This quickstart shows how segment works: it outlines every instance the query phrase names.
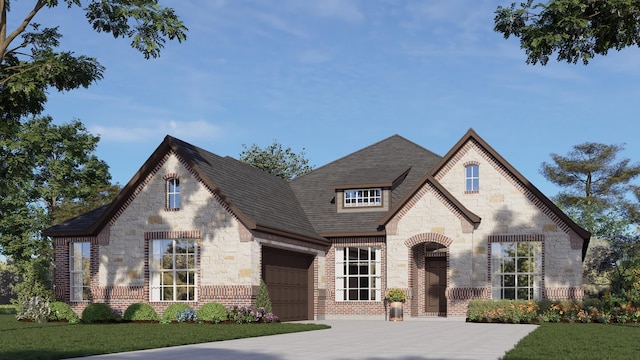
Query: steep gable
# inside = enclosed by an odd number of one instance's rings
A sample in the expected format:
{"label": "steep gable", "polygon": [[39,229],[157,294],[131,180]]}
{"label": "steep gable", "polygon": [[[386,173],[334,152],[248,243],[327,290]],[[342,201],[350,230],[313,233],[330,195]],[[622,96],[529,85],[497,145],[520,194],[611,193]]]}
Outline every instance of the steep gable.
{"label": "steep gable", "polygon": [[550,200],[496,151],[471,128],[430,171],[430,175],[438,181],[451,169],[456,165],[465,154],[473,148],[477,149],[481,156],[490,162],[494,164],[493,167],[502,173],[504,178],[509,181],[535,205],[562,229],[566,232],[574,232],[577,236],[583,240],[582,251],[583,258],[585,256],[591,234],[573,221]]}
{"label": "steep gable", "polygon": [[57,237],[66,236],[94,236],[99,232],[122,211],[141,188],[149,175],[160,165],[167,154],[174,153],[208,189],[220,199],[233,215],[237,217],[248,229],[289,236],[324,245],[327,241],[318,236],[297,201],[287,182],[263,171],[229,157],[222,157],[168,135],[146,162],[121,191],[111,204],[69,220],[45,230],[42,235]]}

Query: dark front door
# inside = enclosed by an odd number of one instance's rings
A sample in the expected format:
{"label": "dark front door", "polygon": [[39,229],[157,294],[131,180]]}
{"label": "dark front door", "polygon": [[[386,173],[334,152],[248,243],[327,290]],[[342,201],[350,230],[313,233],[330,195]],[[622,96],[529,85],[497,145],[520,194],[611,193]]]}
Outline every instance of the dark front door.
{"label": "dark front door", "polygon": [[441,256],[439,257],[428,257],[425,259],[426,275],[425,283],[426,287],[425,311],[428,313],[436,313],[440,315],[446,315],[446,299],[445,295],[446,289],[446,280],[447,264],[446,257]]}

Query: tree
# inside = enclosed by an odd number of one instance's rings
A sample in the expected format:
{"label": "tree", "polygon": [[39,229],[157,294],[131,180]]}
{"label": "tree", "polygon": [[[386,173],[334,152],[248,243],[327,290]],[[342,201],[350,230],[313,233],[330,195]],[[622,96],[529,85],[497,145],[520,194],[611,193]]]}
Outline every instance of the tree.
{"label": "tree", "polygon": [[263,149],[255,144],[248,148],[245,144],[242,145],[244,149],[241,153],[239,160],[286,180],[290,180],[296,177],[312,171],[313,167],[308,165],[310,161],[305,158],[304,148],[300,153],[296,153],[290,148],[283,149],[281,144],[274,140],[273,144]]}
{"label": "tree", "polygon": [[517,6],[513,2],[510,7],[497,6],[494,30],[504,35],[505,39],[514,36],[520,39],[520,45],[527,55],[527,64],[546,64],[553,53],[557,52],[557,60],[576,64],[579,60],[586,64],[597,55],[606,55],[611,49],[620,50],[626,47],[640,45],[640,2],[636,0],[551,0],[543,3],[529,0]]}
{"label": "tree", "polygon": [[565,209],[569,209],[582,215],[581,225],[597,235],[596,224],[605,224],[608,220],[612,224],[621,220],[631,223],[639,221],[635,215],[638,211],[638,204],[629,200],[637,187],[630,182],[640,176],[640,164],[632,164],[629,158],[617,159],[618,154],[624,149],[624,145],[608,145],[599,143],[587,142],[576,146],[565,156],[551,153],[552,163],[544,162],[541,167],[541,172],[543,176],[553,183],[565,189],[557,195],[556,200],[559,206]]}
{"label": "tree", "polygon": [[640,236],[621,235],[612,238],[605,244],[596,245],[592,250],[593,255],[586,260],[586,267],[588,274],[591,278],[596,279],[593,283],[596,287],[596,291],[604,289],[609,290],[615,294],[631,290],[640,291]]}
{"label": "tree", "polygon": [[[40,239],[39,233],[44,228],[85,211],[88,207],[107,203],[112,199],[104,191],[113,187],[110,183],[111,177],[106,163],[98,159],[94,152],[100,137],[91,135],[80,121],[76,120],[59,126],[52,123],[53,119],[49,117],[32,118],[20,126],[20,131],[11,138],[0,142],[0,147],[10,155],[4,160],[9,176],[4,179],[0,192],[2,199],[0,207],[0,245],[3,253],[13,258],[17,262],[31,260],[34,256],[45,255],[50,246],[46,243],[46,239]],[[73,208],[79,212],[73,213],[68,210]],[[111,188],[111,196],[115,195]]]}
{"label": "tree", "polygon": [[11,8],[9,0],[0,0],[0,134],[10,133],[16,130],[21,117],[40,114],[47,99],[46,92],[49,87],[64,91],[85,87],[102,78],[104,67],[94,58],[83,55],[76,55],[72,52],[60,52],[56,50],[62,36],[58,31],[58,27],[44,28],[34,21],[37,16],[64,4],[68,8],[83,7],[86,18],[95,31],[109,33],[116,38],[131,38],[131,46],[141,52],[147,58],[157,58],[167,39],[185,41],[187,29],[172,9],[160,6],[157,0],[37,0],[29,12],[18,17],[18,26],[11,31],[7,28],[9,15]]}

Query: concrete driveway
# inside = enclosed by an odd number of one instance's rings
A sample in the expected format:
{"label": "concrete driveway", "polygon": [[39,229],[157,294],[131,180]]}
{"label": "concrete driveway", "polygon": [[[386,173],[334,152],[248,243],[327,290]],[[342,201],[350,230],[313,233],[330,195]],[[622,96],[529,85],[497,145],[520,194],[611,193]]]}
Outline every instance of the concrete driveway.
{"label": "concrete driveway", "polygon": [[520,340],[536,328],[536,325],[468,323],[463,320],[428,319],[399,322],[357,320],[314,321],[320,323],[331,325],[332,329],[199,344],[88,357],[84,359],[107,360],[124,360],[143,359],[166,360],[180,359],[197,360],[203,359],[230,360],[250,359],[263,360],[301,359],[305,360],[326,359],[388,359],[407,360],[430,359],[461,359],[472,360],[500,358]]}

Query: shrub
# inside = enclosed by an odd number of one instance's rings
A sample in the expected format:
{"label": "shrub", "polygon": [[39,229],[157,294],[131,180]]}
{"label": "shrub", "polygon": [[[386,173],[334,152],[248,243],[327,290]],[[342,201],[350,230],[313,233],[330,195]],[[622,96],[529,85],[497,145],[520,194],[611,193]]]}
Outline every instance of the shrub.
{"label": "shrub", "polygon": [[184,303],[172,303],[164,312],[162,318],[163,322],[168,322],[177,321],[180,314],[186,310],[193,310],[190,306]]}
{"label": "shrub", "polygon": [[79,322],[79,318],[77,315],[67,303],[59,301],[49,303],[50,312],[49,316],[49,320],[56,321],[65,320],[71,323],[75,323]]}
{"label": "shrub", "polygon": [[50,313],[49,301],[45,299],[38,296],[35,296],[23,302],[20,310],[16,316],[18,320],[23,319],[30,320],[41,323],[47,321]]}
{"label": "shrub", "polygon": [[176,322],[196,321],[197,319],[197,315],[196,313],[192,308],[184,310],[178,314],[176,319],[178,321]]}
{"label": "shrub", "polygon": [[258,308],[243,306],[241,307],[235,306],[230,308],[228,312],[228,317],[232,320],[239,324],[256,323],[262,322],[267,323],[277,322],[280,320],[272,313],[267,313],[264,308]]}
{"label": "shrub", "polygon": [[0,305],[0,314],[5,314],[10,315],[15,314],[17,313],[16,308],[14,305]]}
{"label": "shrub", "polygon": [[529,323],[536,319],[538,315],[539,306],[535,301],[529,300],[472,300],[469,304],[467,315],[469,321],[498,321],[505,322],[510,321],[514,323]]}
{"label": "shrub", "polygon": [[82,313],[81,317],[82,321],[86,323],[103,322],[111,322],[120,320],[120,317],[117,311],[114,311],[109,305],[102,303],[92,303],[87,306]]}
{"label": "shrub", "polygon": [[388,292],[386,296],[386,299],[391,302],[405,302],[406,300],[406,295],[404,291],[402,289],[398,288],[393,288],[388,291]]}
{"label": "shrub", "polygon": [[157,313],[154,308],[150,305],[146,303],[135,303],[128,306],[124,313],[123,319],[129,321],[159,321],[159,317]]}
{"label": "shrub", "polygon": [[264,308],[267,313],[273,312],[272,311],[272,305],[266,283],[262,280],[261,280],[259,289],[256,298],[256,307],[259,308]]}
{"label": "shrub", "polygon": [[197,319],[204,321],[210,321],[216,323],[227,320],[227,312],[225,306],[216,302],[213,302],[202,305],[197,312]]}

